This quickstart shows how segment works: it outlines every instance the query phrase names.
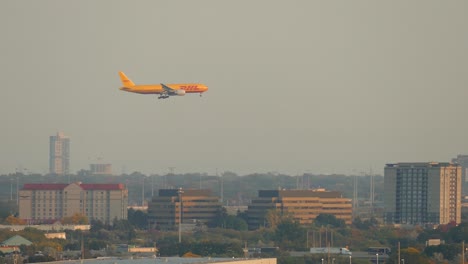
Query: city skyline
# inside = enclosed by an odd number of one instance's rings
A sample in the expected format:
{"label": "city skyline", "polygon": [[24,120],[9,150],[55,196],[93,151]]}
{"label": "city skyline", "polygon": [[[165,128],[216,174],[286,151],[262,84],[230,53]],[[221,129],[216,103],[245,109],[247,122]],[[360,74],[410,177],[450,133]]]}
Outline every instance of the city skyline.
{"label": "city skyline", "polygon": [[[468,37],[465,33],[467,2],[442,3],[434,0],[409,3],[405,1],[379,2],[372,1],[304,2],[238,1],[226,3],[210,0],[199,2],[187,1],[155,2],[95,1],[65,2],[47,0],[39,2],[5,1],[0,9],[0,29],[5,40],[0,51],[0,72],[5,88],[0,100],[0,121],[2,128],[0,159],[0,174],[7,174],[26,168],[28,172],[43,173],[48,171],[48,135],[61,130],[73,140],[71,172],[87,168],[99,157],[112,164],[114,173],[139,171],[145,174],[165,174],[173,167],[176,173],[230,171],[239,174],[274,172],[295,175],[305,173],[328,174],[360,174],[371,171],[382,176],[385,163],[447,161],[468,151],[468,124],[462,120],[467,114],[466,102],[468,77],[463,70],[468,68]],[[142,83],[204,83],[211,89],[202,96],[182,96],[176,100],[165,100],[120,91],[119,70]],[[130,14],[139,14],[132,19],[123,19]]]}
{"label": "city skyline", "polygon": [[[82,168],[78,168],[74,171],[69,171],[70,161],[69,153],[62,155],[62,149],[55,154],[52,150],[57,148],[57,144],[59,141],[58,148],[64,148],[67,152],[70,151],[70,137],[65,136],[63,132],[57,132],[57,136],[50,136],[49,157],[49,173],[54,174],[75,174],[82,170],[88,170],[92,173],[95,169],[97,174],[102,174],[105,167],[106,174],[124,174],[138,172],[149,175],[154,174],[158,174],[175,173],[176,167],[165,167],[157,171],[143,172],[137,169],[130,172],[126,171],[125,165],[120,172],[112,173],[112,163],[102,161],[103,157],[98,157]],[[367,171],[354,169],[345,173],[337,173],[333,172],[327,174],[360,175],[362,176],[367,175],[379,175],[383,176],[383,173],[378,170],[373,171],[372,167]],[[466,170],[466,164],[457,162],[456,160],[467,155],[459,154],[457,156],[450,159],[452,161],[437,161],[433,160],[429,161],[415,161],[418,162],[453,162],[461,165]],[[59,160],[61,165],[65,165],[67,173],[63,173],[53,172],[54,168],[55,160]],[[21,165],[15,168],[15,172],[25,174],[36,173],[41,174],[41,172],[34,172]],[[256,171],[244,174],[245,175],[256,173],[269,173],[291,175],[286,172],[270,171]],[[180,174],[189,173],[210,173],[210,171],[184,171]],[[307,170],[295,175],[299,175],[303,173],[309,173],[314,174],[313,170]],[[220,171],[219,168],[215,168],[215,172],[213,175],[222,173],[225,171]],[[387,161],[381,169],[383,170],[387,164],[392,163]],[[415,162],[413,161],[398,161],[401,162]],[[228,171],[241,175],[235,171]],[[99,171],[95,168],[102,167]],[[62,162],[62,156],[64,156],[64,161]],[[321,175],[325,173],[317,173]]]}

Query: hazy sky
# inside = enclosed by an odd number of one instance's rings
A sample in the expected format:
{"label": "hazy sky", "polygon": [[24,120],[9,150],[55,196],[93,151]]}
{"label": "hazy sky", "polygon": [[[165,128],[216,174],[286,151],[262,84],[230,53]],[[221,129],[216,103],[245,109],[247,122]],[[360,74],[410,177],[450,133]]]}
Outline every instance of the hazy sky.
{"label": "hazy sky", "polygon": [[[371,170],[381,173],[386,163],[406,161],[449,161],[458,154],[468,154],[468,89],[468,1],[295,1],[247,0],[225,1],[214,0],[158,1],[53,1],[0,1],[0,74],[2,85],[0,99],[0,173],[10,173],[23,166],[30,172],[48,172],[49,137],[60,130],[71,138],[71,170],[86,169],[99,158],[112,164],[115,173],[136,171],[163,174],[172,166],[176,173],[232,171],[241,175],[256,172],[305,173],[358,173]],[[201,98],[197,95],[158,100],[157,96],[134,94],[121,91],[117,71],[123,71],[136,83],[200,82],[210,88]]]}

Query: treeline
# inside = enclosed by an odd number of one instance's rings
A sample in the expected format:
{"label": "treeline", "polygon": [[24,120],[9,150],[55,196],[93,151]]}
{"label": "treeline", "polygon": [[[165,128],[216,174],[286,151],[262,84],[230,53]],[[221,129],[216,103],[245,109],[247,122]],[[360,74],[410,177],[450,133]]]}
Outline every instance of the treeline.
{"label": "treeline", "polygon": [[[459,225],[445,225],[435,229],[424,229],[420,227],[404,229],[381,225],[373,218],[364,220],[357,218],[351,226],[344,224],[343,220],[337,219],[332,215],[323,214],[318,216],[312,225],[301,226],[287,215],[282,215],[274,211],[269,212],[267,228],[263,228],[253,231],[248,231],[238,225],[232,225],[224,224],[230,221],[215,221],[211,223],[212,227],[200,226],[189,232],[181,232],[182,243],[178,243],[178,230],[163,232],[150,228],[147,224],[147,213],[130,209],[128,220],[115,220],[109,225],[96,221],[91,222],[91,231],[66,231],[67,240],[53,239],[46,239],[43,232],[30,228],[20,231],[0,230],[0,242],[14,235],[20,235],[33,242],[32,246],[22,246],[21,251],[31,255],[38,251],[42,251],[47,258],[52,260],[59,256],[61,252],[80,251],[82,244],[85,249],[85,257],[95,257],[106,254],[119,255],[116,245],[125,244],[146,247],[156,246],[159,250],[159,256],[181,256],[187,254],[195,256],[228,257],[244,257],[244,247],[255,248],[277,248],[277,250],[264,253],[256,253],[256,257],[278,257],[278,263],[313,263],[320,260],[320,256],[312,256],[295,258],[289,257],[290,251],[306,251],[311,247],[324,247],[328,245],[332,247],[348,247],[352,251],[364,251],[369,247],[383,246],[392,248],[392,253],[385,263],[397,263],[397,244],[400,243],[401,248],[400,257],[405,259],[407,263],[434,263],[434,261],[451,261],[460,262],[462,242],[468,240],[468,223],[463,223]],[[440,239],[444,243],[439,246],[426,246],[427,239]],[[348,263],[346,257],[336,257],[336,263]],[[238,214],[235,218],[242,223],[242,215]],[[221,217],[226,216],[223,211],[219,213]],[[353,259],[353,263],[360,263],[358,259]],[[72,221],[83,221],[77,217]]]}
{"label": "treeline", "polygon": [[[142,205],[142,200],[149,201],[153,195],[157,195],[159,189],[174,188],[210,189],[216,195],[223,198],[224,205],[247,205],[251,199],[258,195],[258,190],[273,189],[304,189],[323,188],[330,190],[342,192],[344,197],[353,198],[354,177],[342,175],[322,175],[304,174],[295,176],[272,173],[239,176],[234,173],[226,172],[217,176],[201,173],[154,175],[147,175],[137,172],[129,174],[117,175],[89,175],[85,173],[78,175],[68,175],[64,176],[31,174],[26,175],[19,173],[0,176],[0,201],[16,201],[17,182],[20,190],[25,183],[64,183],[80,181],[84,183],[124,183],[129,190],[129,205]],[[370,199],[370,176],[357,176],[358,197],[362,199]],[[379,201],[383,200],[383,193],[384,189],[382,176],[375,176],[375,195],[374,200]]]}

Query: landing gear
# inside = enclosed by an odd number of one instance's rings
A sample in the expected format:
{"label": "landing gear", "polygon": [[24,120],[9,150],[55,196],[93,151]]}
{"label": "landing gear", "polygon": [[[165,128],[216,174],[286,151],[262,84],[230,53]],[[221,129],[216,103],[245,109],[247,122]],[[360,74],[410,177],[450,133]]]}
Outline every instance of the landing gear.
{"label": "landing gear", "polygon": [[169,95],[167,93],[164,93],[160,94],[161,95],[157,98],[160,99],[165,99],[169,98]]}

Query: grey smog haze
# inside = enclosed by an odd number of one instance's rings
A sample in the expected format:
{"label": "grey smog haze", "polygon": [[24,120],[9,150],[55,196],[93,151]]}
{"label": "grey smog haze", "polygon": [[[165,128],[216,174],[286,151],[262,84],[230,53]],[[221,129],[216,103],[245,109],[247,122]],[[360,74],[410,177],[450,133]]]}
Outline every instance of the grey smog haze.
{"label": "grey smog haze", "polygon": [[[167,173],[169,167],[175,167],[175,173],[232,171],[241,175],[256,172],[305,173],[357,173],[371,169],[381,174],[385,163],[405,161],[448,161],[457,155],[468,152],[467,92],[468,74],[468,1],[272,1],[268,0],[248,1],[190,0],[160,1],[55,1],[1,1],[0,6],[1,54],[0,73],[2,84],[0,100],[1,133],[0,173],[9,173],[21,168],[40,173],[48,172],[49,137],[60,131],[71,138],[71,171],[86,168],[99,158],[112,164],[115,172]],[[124,71],[135,83],[162,83],[201,82],[211,89],[200,98],[197,94],[158,101],[156,96],[125,93],[117,89],[121,86],[117,71]]]}

